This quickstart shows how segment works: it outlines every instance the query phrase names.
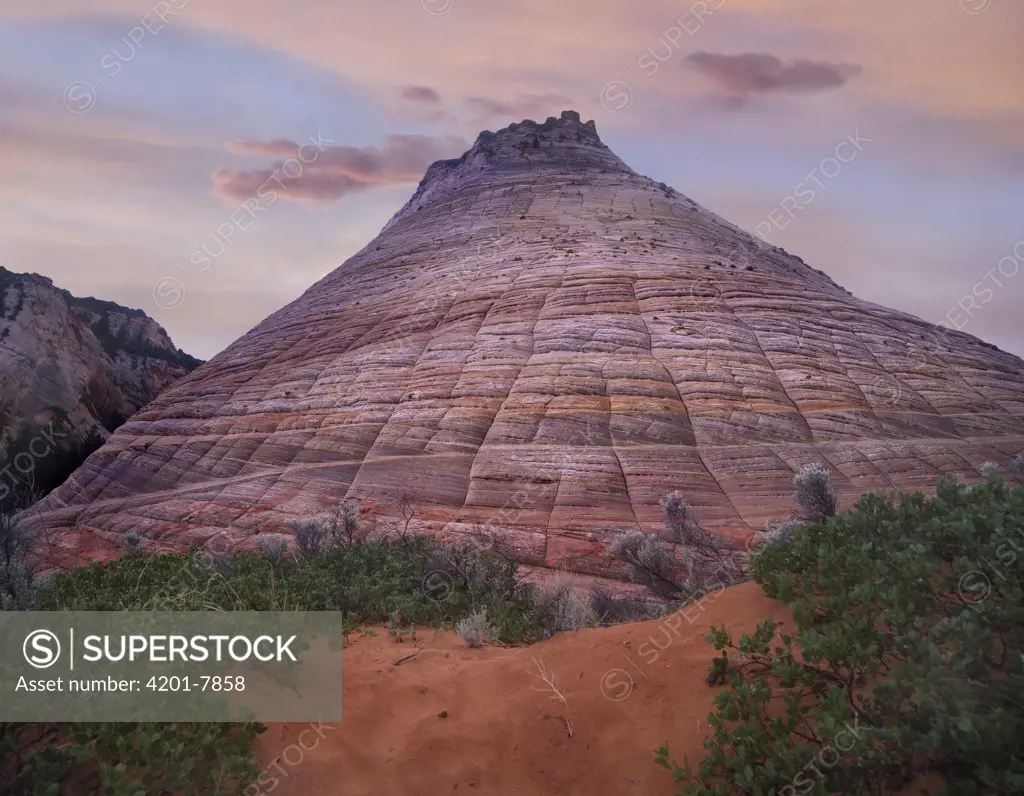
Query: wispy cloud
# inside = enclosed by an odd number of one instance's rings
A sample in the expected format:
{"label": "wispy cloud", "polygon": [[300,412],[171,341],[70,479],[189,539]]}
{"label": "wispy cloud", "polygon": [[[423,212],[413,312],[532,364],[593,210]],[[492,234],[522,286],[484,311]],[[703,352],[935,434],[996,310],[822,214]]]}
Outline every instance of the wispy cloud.
{"label": "wispy cloud", "polygon": [[217,169],[213,175],[215,195],[229,202],[242,202],[263,190],[274,190],[280,197],[299,202],[318,203],[335,201],[353,192],[418,182],[431,162],[457,155],[469,148],[468,142],[457,136],[390,135],[383,147],[319,146],[315,157],[304,158],[304,150],[312,146],[287,139],[232,141],[227,148],[234,154],[277,158],[272,167],[261,169]]}
{"label": "wispy cloud", "polygon": [[439,104],[443,101],[439,92],[429,86],[417,85],[411,85],[403,89],[400,94],[401,99],[411,102],[429,104]]}
{"label": "wispy cloud", "polygon": [[796,59],[787,61],[767,53],[746,53],[731,55],[699,51],[688,56],[686,61],[713,82],[717,88],[735,102],[740,103],[753,95],[820,92],[841,87],[862,72],[862,67],[856,64],[836,63],[822,60]]}

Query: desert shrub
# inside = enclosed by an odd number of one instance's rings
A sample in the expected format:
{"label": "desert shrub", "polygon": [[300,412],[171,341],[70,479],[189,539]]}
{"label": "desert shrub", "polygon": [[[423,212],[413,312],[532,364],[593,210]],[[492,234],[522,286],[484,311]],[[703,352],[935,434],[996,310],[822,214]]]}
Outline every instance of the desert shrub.
{"label": "desert shrub", "polygon": [[[312,558],[284,556],[273,562],[262,554],[237,553],[226,567],[215,567],[201,551],[141,555],[75,569],[56,577],[43,610],[242,610],[246,611],[325,610],[345,612],[347,625],[384,622],[397,610],[405,622],[420,625],[452,625],[457,618],[485,607],[502,641],[512,643],[535,640],[543,631],[533,610],[533,588],[518,581],[515,564],[484,550],[442,543],[427,535],[401,538],[377,537],[358,539],[346,547],[333,547]],[[449,570],[437,571],[439,561],[455,562]]]}
{"label": "desert shrub", "polygon": [[73,793],[77,796],[138,796],[145,794],[238,794],[260,773],[251,759],[251,748],[256,736],[267,729],[261,724],[175,723],[135,723],[19,725],[0,723],[0,793],[12,795]]}
{"label": "desert shrub", "polygon": [[1014,459],[1011,465],[1011,468],[1014,473],[1019,476],[1024,476],[1024,452],[1020,452]]}
{"label": "desert shrub", "polygon": [[670,533],[671,541],[682,544],[693,544],[696,540],[700,527],[697,519],[681,492],[676,491],[665,497],[660,503],[666,518],[666,523]]}
{"label": "desert shrub", "polygon": [[358,514],[358,504],[354,501],[345,501],[320,515],[298,519],[291,523],[291,528],[299,554],[305,557],[315,556],[331,549],[349,547],[359,538],[365,538],[368,534],[362,532]]}
{"label": "desert shrub", "polygon": [[611,550],[612,555],[626,563],[631,579],[635,582],[644,584],[661,597],[672,598],[677,597],[682,587],[681,563],[672,554],[669,548],[656,536],[636,531],[618,534],[612,539]]}
{"label": "desert shrub", "polygon": [[503,580],[506,587],[506,593],[511,597],[518,587],[518,582],[516,578],[517,564],[512,560],[468,544],[449,543],[441,545],[432,545],[427,552],[425,568],[439,583],[443,582],[452,587],[457,586],[472,596],[483,596],[497,579]]}
{"label": "desert shrub", "polygon": [[727,546],[721,537],[704,528],[692,507],[687,504],[683,495],[677,490],[662,500],[660,504],[664,512],[671,540],[683,547],[689,573],[684,591],[692,592],[707,583],[728,585],[744,579],[746,573],[741,556]]}
{"label": "desert shrub", "polygon": [[979,472],[984,479],[989,480],[1001,476],[1003,472],[1003,469],[997,462],[989,460],[982,463],[979,468]]}
{"label": "desert shrub", "polygon": [[590,613],[598,624],[605,625],[645,620],[655,618],[661,615],[662,611],[658,605],[639,597],[631,596],[616,596],[606,585],[598,584],[592,587],[589,596],[589,603]]}
{"label": "desert shrub", "polygon": [[[83,796],[188,793],[238,793],[259,773],[251,759],[252,741],[266,728],[256,723],[201,724],[197,723],[16,724],[0,722],[0,794],[45,794],[72,793]],[[4,610],[88,610],[116,604],[146,607],[139,592],[152,596],[163,592],[169,595],[181,584],[179,562],[187,557],[157,556],[150,559],[140,554],[141,537],[134,533],[123,534],[126,558],[106,565],[95,565],[83,580],[76,579],[77,572],[41,579],[29,563],[33,556],[29,538],[20,530],[17,515],[0,515],[0,601]],[[96,583],[99,571],[118,574],[103,584],[109,591],[103,594],[78,591],[84,583]],[[174,604],[149,606],[173,610]],[[149,561],[156,564],[152,573],[146,573]]]}
{"label": "desert shrub", "polygon": [[662,599],[688,601],[713,588],[720,588],[743,580],[746,576],[743,555],[737,551],[730,549],[720,537],[703,527],[696,514],[680,492],[673,492],[661,501],[670,539],[681,548],[681,559],[657,536],[637,531],[622,533],[613,538],[610,554],[626,563],[632,581],[645,584]]}
{"label": "desert shrub", "polygon": [[256,542],[262,554],[270,563],[275,565],[280,564],[287,550],[287,538],[280,534],[266,534],[257,537]]}
{"label": "desert shrub", "polygon": [[140,553],[143,548],[143,537],[138,533],[133,531],[129,531],[122,534],[120,538],[121,545],[127,554]]}
{"label": "desert shrub", "polygon": [[358,517],[358,505],[353,501],[345,501],[338,507],[330,512],[328,516],[328,530],[330,539],[335,545],[350,546],[358,537],[360,533],[360,525]]}
{"label": "desert shrub", "polygon": [[461,640],[470,648],[479,648],[483,646],[484,642],[493,636],[494,631],[488,620],[486,609],[481,609],[465,617],[456,624],[456,631]]}
{"label": "desert shrub", "polygon": [[1024,488],[999,479],[971,488],[942,479],[932,499],[920,493],[874,494],[861,498],[854,509],[829,520],[796,528],[788,539],[766,547],[752,559],[752,573],[767,595],[791,606],[795,632],[770,619],[734,643],[726,628],[714,628],[709,638],[720,652],[710,675],[728,686],[715,699],[716,711],[709,718],[714,733],[696,770],[671,763],[667,744],[657,751],[657,762],[672,771],[680,795],[717,796],[728,794],[896,794],[912,782],[932,781],[929,792],[947,794],[1016,794],[1024,792]]}
{"label": "desert shrub", "polygon": [[575,630],[596,624],[588,602],[579,594],[570,578],[561,575],[534,588],[534,609],[540,622],[552,632]]}
{"label": "desert shrub", "polygon": [[291,526],[297,551],[304,558],[312,558],[325,552],[328,539],[328,533],[325,523],[317,518],[303,518],[293,522]]}
{"label": "desert shrub", "polygon": [[838,507],[838,495],[831,483],[828,470],[819,464],[810,464],[798,471],[794,478],[796,502],[805,510],[807,519],[813,522],[820,522],[835,515]]}
{"label": "desert shrub", "polygon": [[759,547],[763,547],[781,542],[787,541],[802,524],[799,520],[791,519],[774,523],[769,525],[767,530],[760,542]]}

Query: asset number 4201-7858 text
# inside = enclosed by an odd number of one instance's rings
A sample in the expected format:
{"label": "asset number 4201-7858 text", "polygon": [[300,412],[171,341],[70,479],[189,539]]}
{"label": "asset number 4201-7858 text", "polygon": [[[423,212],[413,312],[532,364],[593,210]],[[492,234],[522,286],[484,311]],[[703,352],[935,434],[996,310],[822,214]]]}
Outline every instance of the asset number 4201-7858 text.
{"label": "asset number 4201-7858 text", "polygon": [[245,691],[245,680],[243,676],[204,676],[190,677],[168,676],[153,676],[146,683],[147,688],[154,691],[169,692],[209,691],[218,692]]}

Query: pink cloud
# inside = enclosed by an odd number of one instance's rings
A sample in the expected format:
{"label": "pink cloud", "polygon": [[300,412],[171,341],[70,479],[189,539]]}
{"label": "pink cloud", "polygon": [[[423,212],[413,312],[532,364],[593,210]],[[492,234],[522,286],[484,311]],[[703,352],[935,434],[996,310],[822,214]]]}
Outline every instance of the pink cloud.
{"label": "pink cloud", "polygon": [[768,53],[746,53],[730,55],[700,51],[689,55],[686,60],[695,68],[713,81],[722,90],[741,103],[744,98],[754,94],[816,92],[840,87],[863,72],[861,65],[837,63],[823,60],[795,59],[788,62]]}
{"label": "pink cloud", "polygon": [[362,147],[303,144],[287,139],[274,139],[269,141],[243,140],[230,142],[226,148],[234,154],[264,156],[277,159],[271,167],[260,169],[218,169],[213,173],[214,193],[227,202],[241,202],[269,191],[297,202],[321,203],[335,201],[351,193],[385,187],[417,183],[432,162],[462,154],[470,145],[458,136],[390,135],[383,147]]}
{"label": "pink cloud", "polygon": [[403,89],[400,95],[401,99],[412,102],[428,104],[438,104],[442,102],[442,98],[438,91],[428,86],[418,85],[411,85]]}

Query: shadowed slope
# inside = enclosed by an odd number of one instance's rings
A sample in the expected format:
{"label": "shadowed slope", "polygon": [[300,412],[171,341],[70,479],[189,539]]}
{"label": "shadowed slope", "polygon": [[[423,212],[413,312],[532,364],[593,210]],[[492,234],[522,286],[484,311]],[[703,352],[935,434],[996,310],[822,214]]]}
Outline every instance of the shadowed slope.
{"label": "shadowed slope", "polygon": [[39,274],[14,273],[0,266],[0,509],[10,510],[59,484],[118,426],[168,386],[201,363],[175,347],[163,328],[141,311],[90,297],[76,297]]}

